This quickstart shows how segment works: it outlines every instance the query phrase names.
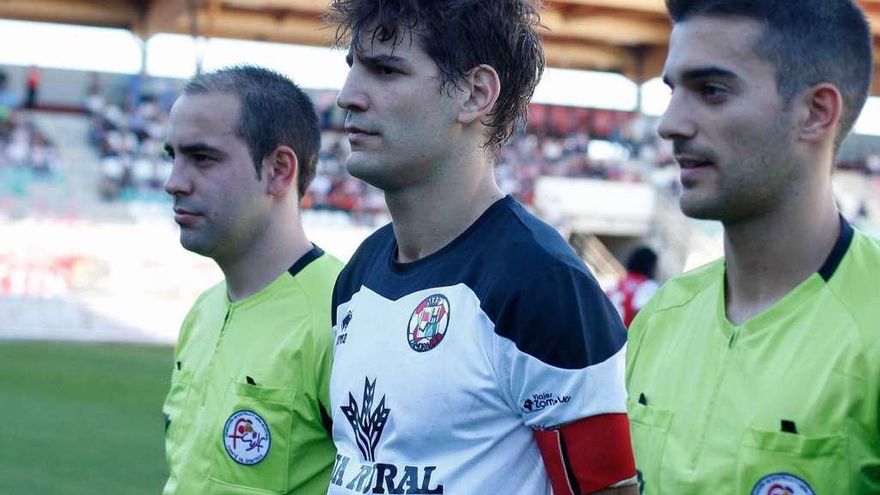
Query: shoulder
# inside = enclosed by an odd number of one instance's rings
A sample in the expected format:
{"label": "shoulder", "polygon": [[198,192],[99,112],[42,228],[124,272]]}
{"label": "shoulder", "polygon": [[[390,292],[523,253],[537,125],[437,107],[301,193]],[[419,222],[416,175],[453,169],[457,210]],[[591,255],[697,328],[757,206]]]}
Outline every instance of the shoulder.
{"label": "shoulder", "polygon": [[679,328],[677,320],[679,313],[674,310],[688,307],[698,299],[702,293],[723,279],[724,267],[724,258],[719,258],[713,262],[680,275],[669,280],[661,286],[647,303],[636,315],[628,331],[629,354],[634,357],[638,352],[638,348],[648,333],[656,333],[657,328]]}
{"label": "shoulder", "polygon": [[203,292],[196,300],[188,312],[182,323],[178,337],[176,347],[178,351],[186,346],[194,334],[198,333],[200,328],[207,324],[212,318],[222,318],[225,314],[227,299],[227,294],[225,281],[221,281]]}
{"label": "shoulder", "polygon": [[332,290],[331,305],[331,316],[332,324],[336,325],[336,308],[341,304],[350,300],[355,293],[360,289],[362,282],[368,273],[384,260],[388,260],[395,244],[392,224],[389,223],[379,229],[365,239],[339,273]]}
{"label": "shoulder", "polygon": [[283,283],[277,286],[279,290],[273,294],[273,309],[262,310],[269,317],[282,320],[286,319],[292,322],[300,320],[301,315],[308,314],[311,325],[321,332],[327,332],[330,325],[330,314],[332,291],[343,265],[339,260],[315,246],[311,251],[302,257],[286,272],[288,276]]}
{"label": "shoulder", "polygon": [[202,311],[211,311],[224,308],[227,300],[226,281],[222,281],[202,292],[196,300],[190,310],[186,320],[197,318]]}
{"label": "shoulder", "polygon": [[505,198],[505,202],[499,210],[492,222],[487,222],[480,234],[480,257],[491,273],[507,275],[512,287],[528,284],[532,280],[539,279],[549,271],[557,270],[578,272],[591,277],[582,260],[556,229],[538,218],[511,198]]}
{"label": "shoulder", "polygon": [[625,341],[625,331],[617,313],[581,259],[554,229],[527,212],[520,205],[514,205],[508,211],[497,239],[480,256],[485,261],[486,272],[496,279],[485,291],[482,307],[494,323],[496,335],[512,342],[518,350],[553,366],[569,369],[583,368],[605,360],[619,351]]}
{"label": "shoulder", "polygon": [[321,295],[329,294],[339,274],[343,268],[343,263],[333,256],[325,252],[316,246],[310,254],[311,258],[299,271],[294,271],[296,265],[288,271],[298,283],[299,287],[306,293],[317,293]]}
{"label": "shoulder", "polygon": [[480,240],[473,254],[478,269],[471,284],[484,302],[484,306],[490,317],[501,310],[504,302],[516,297],[525,305],[533,304],[536,309],[551,301],[561,298],[568,300],[574,296],[573,289],[581,291],[580,296],[605,298],[604,293],[582,260],[556,230],[527,211],[515,201],[510,200],[491,223],[487,223],[484,230],[480,232]]}
{"label": "shoulder", "polygon": [[[880,269],[880,241],[859,231],[855,231],[849,248],[842,261],[838,272],[832,277],[831,282],[842,282],[847,286],[859,285],[875,281]],[[862,287],[857,288],[861,292]],[[838,278],[837,273],[842,275]]]}
{"label": "shoulder", "polygon": [[880,275],[880,240],[856,231],[849,249],[838,269],[827,283],[837,299],[846,309],[850,317],[854,319],[863,335],[863,339],[871,346],[880,351],[880,329],[877,328],[880,321],[880,293],[877,289],[877,280]]}
{"label": "shoulder", "polygon": [[362,263],[375,257],[377,251],[389,250],[389,246],[393,246],[394,236],[393,225],[389,223],[378,229],[366,238],[357,249],[348,264],[351,265]]}
{"label": "shoulder", "polygon": [[698,295],[722,277],[724,272],[724,259],[720,258],[705,265],[670,279],[659,288],[645,309],[646,313],[658,312],[685,305],[691,301]]}

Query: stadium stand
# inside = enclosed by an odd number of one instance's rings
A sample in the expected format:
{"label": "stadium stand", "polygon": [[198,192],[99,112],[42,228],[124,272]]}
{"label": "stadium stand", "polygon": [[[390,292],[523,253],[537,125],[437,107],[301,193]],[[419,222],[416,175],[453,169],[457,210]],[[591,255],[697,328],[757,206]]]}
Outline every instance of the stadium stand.
{"label": "stadium stand", "polygon": [[[632,113],[569,107],[534,104],[530,106],[529,127],[520,130],[502,152],[497,169],[498,177],[503,189],[529,205],[533,202],[535,180],[542,176],[585,177],[607,180],[642,181],[641,171],[626,166],[626,162],[638,156],[663,156],[655,148],[657,140],[644,137],[650,134],[647,122]],[[138,93],[132,96],[132,84],[124,102],[114,101],[102,94],[98,85],[91,84],[85,103],[91,118],[90,141],[100,156],[101,181],[99,187],[100,195],[107,200],[141,197],[153,190],[160,190],[169,170],[162,153],[162,139],[173,96],[156,94],[150,80],[139,78]],[[385,212],[380,192],[349,176],[344,166],[349,144],[343,131],[344,113],[335,105],[335,93],[330,91],[311,91],[311,96],[317,108],[322,127],[322,148],[318,174],[305,201],[307,208],[350,212],[357,221]]]}
{"label": "stadium stand", "polygon": [[[181,252],[168,211],[170,200],[161,187],[170,169],[162,151],[166,118],[181,81],[45,69],[44,82],[48,89],[40,99],[45,108],[35,111],[7,110],[0,122],[0,225],[8,235],[32,240],[15,249],[0,249],[0,292],[8,298],[0,313],[6,322],[0,335],[32,335],[36,327],[52,339],[70,332],[100,340],[128,339],[171,342],[184,309],[199,289],[217,278],[216,268]],[[650,244],[661,254],[658,272],[660,280],[719,256],[722,242],[717,224],[686,219],[676,207],[677,171],[672,163],[670,146],[655,137],[653,121],[628,112],[532,104],[528,126],[520,129],[501,153],[496,172],[501,187],[540,214],[563,233],[607,288],[624,272],[618,260],[636,244]],[[344,259],[373,229],[389,220],[381,193],[347,174],[344,164],[348,151],[343,112],[335,104],[334,91],[311,91],[323,128],[318,174],[305,199],[304,226],[322,247]],[[836,180],[841,210],[864,230],[876,232],[880,217],[880,161],[876,139],[862,136],[844,144]],[[49,239],[78,239],[74,249]],[[150,281],[145,287],[134,287],[127,279]],[[20,101],[16,94],[6,93],[0,101]],[[63,78],[73,81],[71,88],[57,83]],[[57,311],[44,310],[55,303]]]}

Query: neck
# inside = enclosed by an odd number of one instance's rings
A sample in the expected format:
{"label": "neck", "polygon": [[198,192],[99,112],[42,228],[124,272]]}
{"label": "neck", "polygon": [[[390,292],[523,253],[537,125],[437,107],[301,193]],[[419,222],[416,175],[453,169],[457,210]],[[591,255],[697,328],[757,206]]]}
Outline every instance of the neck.
{"label": "neck", "polygon": [[726,311],[728,319],[735,324],[740,324],[776,303],[797,286],[816,272],[827,258],[839,236],[840,223],[829,179],[826,185],[815,194],[789,195],[793,200],[762,216],[744,221],[725,224],[726,293]]}
{"label": "neck", "polygon": [[386,191],[385,198],[393,220],[394,231],[398,246],[397,260],[401,262],[415,261],[438,251],[460,235],[471,225],[495,202],[504,196],[495,182],[493,165],[481,150],[472,156],[452,163],[448,166],[440,168],[441,172],[418,186],[405,188],[398,191]]}
{"label": "neck", "polygon": [[252,241],[250,245],[237,256],[228,260],[216,260],[224,274],[229,299],[234,302],[248,297],[258,292],[270,284],[313,247],[306,237],[301,225],[298,214],[292,219],[290,215],[274,216],[271,224],[264,229],[263,235]]}

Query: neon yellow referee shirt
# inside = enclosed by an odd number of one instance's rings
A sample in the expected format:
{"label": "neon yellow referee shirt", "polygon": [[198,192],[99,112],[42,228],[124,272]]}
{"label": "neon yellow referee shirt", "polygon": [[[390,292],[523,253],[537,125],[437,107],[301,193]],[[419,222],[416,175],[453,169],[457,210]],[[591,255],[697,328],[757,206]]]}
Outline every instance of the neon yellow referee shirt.
{"label": "neon yellow referee shirt", "polygon": [[286,272],[260,292],[232,304],[223,282],[202,293],[183,323],[175,353],[175,361],[170,388],[163,409],[166,419],[166,455],[170,472],[163,494],[278,494],[325,495],[331,467],[336,455],[330,434],[328,385],[332,354],[330,311],[332,288],[343,264],[315,247]]}
{"label": "neon yellow referee shirt", "polygon": [[645,494],[817,495],[880,493],[880,417],[880,242],[856,231],[844,222],[836,245],[821,269],[768,309],[739,326],[727,321],[724,308],[724,265],[722,260],[669,281],[640,313],[630,330],[626,378],[633,443]]}

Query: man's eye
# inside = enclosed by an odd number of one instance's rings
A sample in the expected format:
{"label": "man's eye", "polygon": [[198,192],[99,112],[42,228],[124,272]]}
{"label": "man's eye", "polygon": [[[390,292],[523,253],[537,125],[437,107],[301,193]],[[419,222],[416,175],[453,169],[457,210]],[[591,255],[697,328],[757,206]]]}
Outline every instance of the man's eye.
{"label": "man's eye", "polygon": [[716,84],[704,84],[700,90],[701,95],[705,98],[709,100],[718,100],[722,98],[727,95],[728,91],[726,87]]}
{"label": "man's eye", "polygon": [[378,66],[377,69],[380,74],[385,75],[391,75],[395,73],[396,72],[393,68],[386,66]]}

